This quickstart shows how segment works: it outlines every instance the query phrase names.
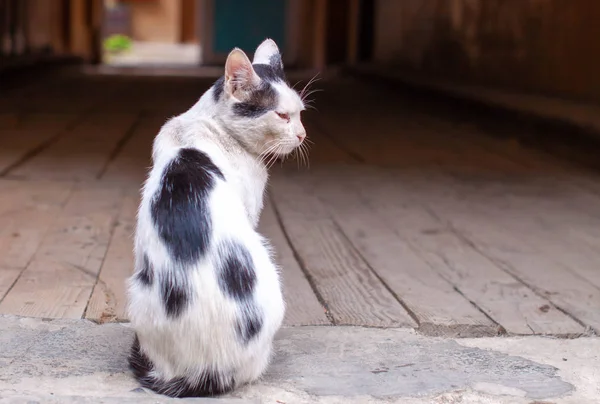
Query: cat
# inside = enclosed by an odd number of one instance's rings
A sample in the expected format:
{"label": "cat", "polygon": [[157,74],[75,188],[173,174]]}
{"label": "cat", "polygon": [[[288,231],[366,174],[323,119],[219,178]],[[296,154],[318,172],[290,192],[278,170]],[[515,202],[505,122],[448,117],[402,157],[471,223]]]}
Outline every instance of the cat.
{"label": "cat", "polygon": [[141,385],[158,393],[174,397],[212,396],[229,392],[242,385],[257,380],[264,372],[270,361],[274,336],[282,324],[285,308],[278,271],[268,242],[256,230],[263,205],[263,196],[268,177],[267,167],[269,159],[284,157],[301,146],[307,135],[300,115],[305,108],[302,96],[289,86],[285,77],[281,54],[275,42],[268,39],[258,45],[252,63],[241,49],[234,48],[227,57],[224,75],[186,112],[167,121],[160,130],[153,143],[152,166],[142,190],[134,241],[135,271],[128,281],[128,316],[136,335],[129,357],[130,366]]}

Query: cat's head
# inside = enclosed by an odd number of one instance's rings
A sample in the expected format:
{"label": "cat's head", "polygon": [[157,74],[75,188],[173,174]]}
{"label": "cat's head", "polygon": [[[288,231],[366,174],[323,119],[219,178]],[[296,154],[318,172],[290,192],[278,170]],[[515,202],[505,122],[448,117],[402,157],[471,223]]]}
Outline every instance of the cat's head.
{"label": "cat's head", "polygon": [[219,107],[221,123],[251,152],[257,155],[266,155],[285,156],[301,145],[306,137],[306,132],[301,120],[301,113],[305,108],[303,101],[297,92],[289,86],[285,77],[281,54],[275,42],[268,38],[257,47],[252,63],[244,52],[237,48],[229,53],[225,66],[225,75],[213,86],[213,96]]}

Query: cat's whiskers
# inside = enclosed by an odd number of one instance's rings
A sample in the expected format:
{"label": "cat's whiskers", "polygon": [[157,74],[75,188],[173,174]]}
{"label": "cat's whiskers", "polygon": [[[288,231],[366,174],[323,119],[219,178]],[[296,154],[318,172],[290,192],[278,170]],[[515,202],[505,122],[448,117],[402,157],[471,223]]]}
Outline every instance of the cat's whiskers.
{"label": "cat's whiskers", "polygon": [[[325,90],[321,89],[311,89],[311,90],[305,93],[302,98],[303,102],[311,95],[316,93],[318,92],[322,92]],[[310,103],[313,100],[309,100]]]}
{"label": "cat's whiskers", "polygon": [[[297,161],[297,168],[300,169],[300,165],[302,162],[302,164],[307,166],[307,168],[310,168],[310,165],[308,157],[308,153],[310,146],[305,142],[309,139],[305,139],[305,141],[299,145],[299,146],[294,149],[293,154],[294,159]],[[314,143],[311,140],[310,143]]]}
{"label": "cat's whiskers", "polygon": [[[275,148],[277,144],[272,141],[265,144],[266,149],[265,149],[259,154],[259,158],[261,161],[267,156],[268,156],[271,151]],[[270,146],[270,143],[274,143],[272,144]]]}
{"label": "cat's whiskers", "polygon": [[311,87],[309,86],[313,84],[317,81],[321,79],[316,77],[321,73],[319,72],[317,72],[308,82],[301,91],[300,94],[301,99],[305,99],[306,98],[305,95],[306,91]]}
{"label": "cat's whiskers", "polygon": [[270,169],[274,164],[277,161],[278,157],[276,153],[273,153],[270,158],[266,165],[267,169]]}
{"label": "cat's whiskers", "polygon": [[304,161],[304,157],[302,153],[302,145],[295,150],[296,154],[296,158],[298,165],[298,171],[300,168],[300,163],[305,164]]}
{"label": "cat's whiskers", "polygon": [[270,153],[273,152],[280,142],[280,140],[278,139],[273,139],[265,143],[265,147],[266,145],[267,147],[264,151],[259,154],[259,160],[261,163],[265,163],[265,158],[271,156]]}
{"label": "cat's whiskers", "polygon": [[280,141],[279,146],[276,150],[274,154],[275,158],[271,163],[271,165],[267,167],[269,168],[271,167],[277,162],[278,158],[281,158],[282,165],[290,156],[290,152],[284,155],[280,155],[280,153],[285,146],[290,146],[290,142],[286,141]]}
{"label": "cat's whiskers", "polygon": [[313,89],[308,92],[302,97],[302,101],[305,108],[310,109],[317,110],[314,106],[313,104],[315,100],[314,98],[312,99],[308,99],[308,97],[315,93],[325,91],[321,89]]}
{"label": "cat's whiskers", "polygon": [[272,148],[269,151],[269,158],[265,165],[266,165],[267,169],[271,168],[272,166],[277,160],[279,156],[279,152],[281,151],[282,146],[282,142],[279,142],[273,146],[276,146]]}
{"label": "cat's whiskers", "polygon": [[312,104],[314,101],[314,99],[308,99],[309,96],[315,93],[324,90],[318,89],[311,89],[310,86],[317,82],[321,78],[317,78],[318,72],[305,86],[299,94],[302,102],[307,109],[312,109],[317,110]]}
{"label": "cat's whiskers", "polygon": [[[319,112],[319,110],[313,105],[309,102],[304,104],[305,108],[305,109],[309,110],[313,110]],[[312,100],[311,101],[312,103]]]}
{"label": "cat's whiskers", "polygon": [[310,145],[305,141],[309,139],[306,139],[300,146],[300,152],[303,157],[303,161],[305,162],[306,166],[306,167],[310,169],[310,165],[309,154]]}
{"label": "cat's whiskers", "polygon": [[298,156],[299,156],[298,148],[294,150],[295,159],[297,163],[297,165],[298,171],[300,168],[300,160]]}

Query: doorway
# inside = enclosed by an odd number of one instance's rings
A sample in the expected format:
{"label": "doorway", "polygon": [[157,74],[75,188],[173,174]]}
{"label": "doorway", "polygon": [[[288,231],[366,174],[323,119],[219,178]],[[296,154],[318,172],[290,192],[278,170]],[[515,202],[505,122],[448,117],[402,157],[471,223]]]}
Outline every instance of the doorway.
{"label": "doorway", "polygon": [[208,65],[222,65],[231,49],[238,47],[251,55],[259,44],[266,38],[274,39],[283,55],[283,60],[286,66],[293,66],[296,62],[298,30],[303,0],[199,0],[200,34],[203,39],[203,64]]}
{"label": "doorway", "polygon": [[137,66],[179,67],[205,65],[222,65],[231,49],[239,46],[250,55],[265,38],[274,38],[282,52],[286,65],[293,65],[295,61],[299,25],[298,16],[301,12],[302,0],[183,0],[103,0],[102,39],[102,64],[117,66]]}
{"label": "doorway", "polygon": [[103,0],[102,55],[102,62],[107,65],[118,66],[149,66],[174,67],[197,66],[202,63],[202,49],[199,35],[200,31],[197,27],[198,15],[197,0]]}

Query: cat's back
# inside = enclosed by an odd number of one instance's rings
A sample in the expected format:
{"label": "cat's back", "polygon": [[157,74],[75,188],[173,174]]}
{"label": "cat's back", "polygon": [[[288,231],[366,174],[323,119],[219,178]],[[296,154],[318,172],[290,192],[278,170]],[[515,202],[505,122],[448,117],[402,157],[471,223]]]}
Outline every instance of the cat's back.
{"label": "cat's back", "polygon": [[[186,144],[167,132],[161,131],[154,145],[154,163],[145,185],[139,211],[135,238],[136,250],[136,273],[130,283],[132,323],[140,319],[152,320],[147,323],[178,323],[182,326],[205,330],[200,334],[209,338],[218,337],[224,341],[239,337],[240,329],[249,330],[243,340],[253,338],[260,330],[253,318],[242,320],[243,326],[230,326],[240,321],[240,311],[250,315],[257,311],[252,306],[268,304],[271,297],[266,290],[279,290],[278,275],[274,269],[266,242],[255,230],[244,200],[244,188],[239,186],[240,180],[235,177],[235,168],[219,147],[209,140],[201,139],[193,145]],[[190,317],[191,310],[197,310],[196,315]],[[170,340],[168,336],[162,334],[161,339]],[[214,331],[207,334],[207,327]]]}
{"label": "cat's back", "polygon": [[[278,288],[278,279],[263,240],[250,223],[239,194],[227,179],[222,158],[210,145],[203,149],[175,144],[158,145],[164,147],[155,160],[144,189],[139,211],[135,238],[136,250],[136,271],[130,282],[130,301],[129,316],[148,352],[154,360],[163,357],[165,365],[172,356],[178,358],[173,370],[176,374],[200,361],[207,363],[227,362],[228,357],[239,359],[249,355],[248,344],[260,342],[257,338],[262,332],[276,326],[280,315],[270,315],[272,297],[262,298],[269,289]],[[278,303],[280,296],[274,297]]]}

